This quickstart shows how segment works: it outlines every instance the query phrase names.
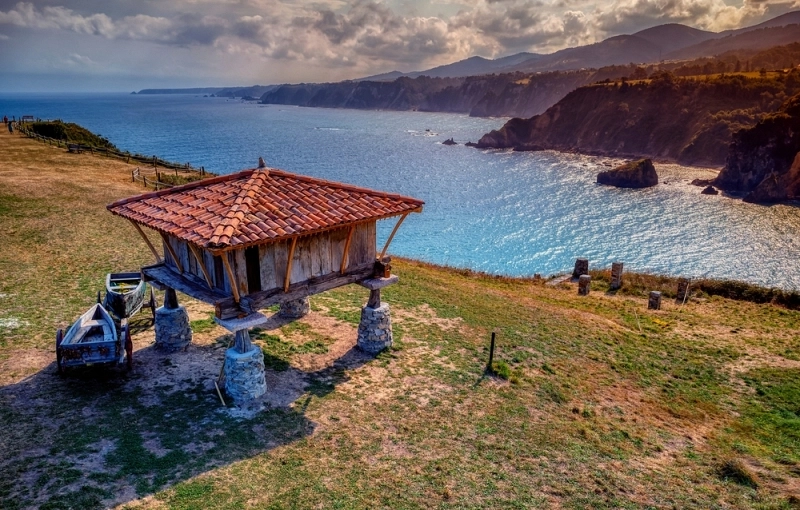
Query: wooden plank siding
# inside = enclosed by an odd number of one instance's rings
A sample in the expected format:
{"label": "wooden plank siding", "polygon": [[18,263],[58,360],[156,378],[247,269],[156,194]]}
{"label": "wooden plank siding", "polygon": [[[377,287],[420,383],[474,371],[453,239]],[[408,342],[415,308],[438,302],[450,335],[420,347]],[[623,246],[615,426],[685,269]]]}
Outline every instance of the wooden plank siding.
{"label": "wooden plank siding", "polygon": [[235,285],[236,283],[240,296],[248,295],[247,273],[244,249],[228,252],[229,258],[236,280]]}
{"label": "wooden plank siding", "polygon": [[329,246],[329,255],[331,267],[328,272],[338,271],[341,265],[345,245],[349,229],[350,227],[332,231],[327,235]]}
{"label": "wooden plank siding", "polygon": [[370,222],[361,224],[356,226],[350,246],[348,255],[347,268],[350,269],[360,266],[367,262],[374,261],[376,256],[376,222]]}
{"label": "wooden plank siding", "polygon": [[224,282],[217,281],[218,279],[215,271],[214,264],[214,256],[210,252],[206,250],[201,248],[200,251],[203,256],[205,265],[207,269],[212,280],[213,285],[215,289],[224,289]]}
{"label": "wooden plank siding", "polygon": [[259,247],[260,270],[261,276],[261,283],[262,289],[270,289],[278,287],[281,283],[281,275],[277,274],[275,260],[275,244],[263,245]]}
{"label": "wooden plank siding", "polygon": [[[276,280],[276,284],[273,288],[283,287],[284,280],[287,269],[288,259],[288,255],[291,244],[291,241],[281,241],[283,242],[274,243],[270,245],[267,245],[267,249],[273,246],[274,254],[274,259]],[[262,290],[269,287],[264,287],[262,282]]]}
{"label": "wooden plank siding", "polygon": [[[308,280],[315,280],[339,272],[350,226],[312,236],[298,238],[294,249],[289,285],[301,284]],[[278,289],[282,292],[287,269],[289,250],[293,240],[286,240],[275,243],[265,244],[258,247],[258,271],[262,293]],[[361,270],[376,259],[376,222],[355,225],[347,256],[346,271]],[[188,279],[197,282],[205,282],[205,277],[200,266],[187,242],[167,235],[164,242],[169,242]],[[228,259],[240,297],[252,293],[248,281],[248,273],[245,249],[226,251],[221,256]],[[214,291],[230,296],[233,292],[227,272],[221,266],[210,251],[198,248],[213,284]],[[178,268],[168,249],[164,248],[164,264],[177,273]]]}

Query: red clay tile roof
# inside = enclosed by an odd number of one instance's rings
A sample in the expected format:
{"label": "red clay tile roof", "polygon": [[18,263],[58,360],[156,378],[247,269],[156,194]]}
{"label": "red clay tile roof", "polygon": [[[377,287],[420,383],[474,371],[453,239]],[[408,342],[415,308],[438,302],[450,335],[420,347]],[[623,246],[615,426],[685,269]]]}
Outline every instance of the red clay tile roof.
{"label": "red clay tile roof", "polygon": [[386,218],[410,212],[420,212],[424,202],[416,199],[290,173],[274,169],[255,169],[199,181],[181,186],[128,198],[107,205],[109,211],[138,223],[206,248],[219,249],[230,247],[241,247],[277,241],[299,235],[306,235],[358,223]]}

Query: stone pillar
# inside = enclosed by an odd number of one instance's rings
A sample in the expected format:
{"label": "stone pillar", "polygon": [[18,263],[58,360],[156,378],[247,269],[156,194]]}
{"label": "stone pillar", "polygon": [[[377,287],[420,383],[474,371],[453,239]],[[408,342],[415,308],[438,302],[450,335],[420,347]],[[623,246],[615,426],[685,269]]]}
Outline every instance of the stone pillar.
{"label": "stone pillar", "polygon": [[648,305],[648,309],[655,310],[659,310],[661,306],[661,292],[657,291],[651,291],[649,295]]}
{"label": "stone pillar", "polygon": [[376,308],[366,306],[362,309],[361,318],[358,329],[357,346],[365,352],[375,354],[392,345],[392,333],[389,304],[383,303]]}
{"label": "stone pillar", "polygon": [[678,282],[676,298],[676,301],[683,303],[688,297],[688,293],[690,280],[685,278],[681,278]]}
{"label": "stone pillar", "polygon": [[[246,402],[262,396],[266,391],[264,356],[260,348],[251,344],[247,329],[236,331],[236,345],[226,350],[224,363],[225,389],[226,393],[238,404]],[[245,352],[238,351],[240,346],[250,346]]]}
{"label": "stone pillar", "polygon": [[623,262],[613,262],[611,268],[611,275],[610,290],[616,290],[622,287]]}
{"label": "stone pillar", "polygon": [[578,295],[588,295],[590,291],[591,276],[587,274],[579,276],[578,289]]}
{"label": "stone pillar", "polygon": [[155,315],[155,343],[157,348],[166,352],[175,352],[184,348],[191,342],[192,336],[192,332],[190,327],[188,314],[184,306],[178,304],[176,294],[174,289],[167,287],[165,297],[164,305],[156,310]]}
{"label": "stone pillar", "polygon": [[295,300],[281,302],[278,314],[280,317],[288,319],[298,319],[308,314],[310,310],[310,305],[308,296]]}
{"label": "stone pillar", "polygon": [[259,312],[254,312],[245,317],[224,320],[215,318],[216,322],[235,335],[234,346],[226,350],[223,368],[225,379],[225,390],[235,403],[240,404],[262,396],[266,391],[264,355],[260,348],[252,344],[249,332],[249,328],[260,326],[267,322],[267,317]]}
{"label": "stone pillar", "polygon": [[573,278],[578,278],[582,275],[587,275],[589,271],[589,260],[586,258],[578,258],[576,260],[573,272]]}

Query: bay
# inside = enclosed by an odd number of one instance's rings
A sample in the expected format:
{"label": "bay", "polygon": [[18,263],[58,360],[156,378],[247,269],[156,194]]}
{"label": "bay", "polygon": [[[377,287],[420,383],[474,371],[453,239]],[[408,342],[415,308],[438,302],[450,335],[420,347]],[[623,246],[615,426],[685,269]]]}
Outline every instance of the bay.
{"label": "bay", "polygon": [[[261,155],[270,167],[412,196],[426,201],[424,213],[409,216],[393,242],[390,253],[448,265],[514,276],[547,275],[570,270],[576,257],[588,256],[593,267],[606,267],[616,260],[624,261],[626,269],[664,274],[735,279],[793,290],[800,290],[800,209],[795,205],[760,206],[721,196],[705,196],[688,182],[693,178],[714,176],[709,170],[657,164],[661,184],[647,190],[626,190],[596,185],[596,173],[616,162],[608,159],[552,152],[523,153],[475,150],[462,144],[502,125],[506,119],[484,119],[452,114],[318,109],[248,103],[187,95],[67,94],[51,95],[0,95],[0,115],[29,115],[75,122],[108,138],[121,149],[203,167],[221,174],[254,167]],[[394,220],[379,223],[379,242],[389,236]],[[451,136],[462,145],[446,146],[440,143]]]}

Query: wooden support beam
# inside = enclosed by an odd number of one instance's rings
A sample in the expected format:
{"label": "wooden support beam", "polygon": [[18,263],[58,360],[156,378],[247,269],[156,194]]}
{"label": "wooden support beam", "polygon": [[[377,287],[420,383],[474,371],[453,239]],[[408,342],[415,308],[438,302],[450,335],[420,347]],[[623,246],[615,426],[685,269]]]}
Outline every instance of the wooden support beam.
{"label": "wooden support beam", "polygon": [[162,239],[166,248],[173,260],[180,273],[183,274],[184,272],[180,260],[172,247],[166,234],[161,233]]}
{"label": "wooden support beam", "polygon": [[248,352],[252,350],[252,345],[248,330],[245,329],[235,331],[235,342],[234,347],[236,351],[243,354]]}
{"label": "wooden support beam", "polygon": [[377,258],[382,261],[384,257],[389,246],[399,227],[403,222],[409,213],[405,212],[398,221],[387,240],[379,257]]}
{"label": "wooden support beam", "polygon": [[356,283],[366,280],[372,275],[373,267],[373,262],[369,262],[350,269],[345,275],[334,272],[290,285],[288,292],[284,292],[283,288],[275,288],[250,294],[237,303],[229,297],[219,299],[214,303],[216,317],[224,320],[238,317],[244,314],[249,314],[278,303],[285,301],[298,299],[323,292],[349,284]]}
{"label": "wooden support beam", "polygon": [[206,303],[212,304],[230,297],[218,289],[210,291],[201,279],[197,278],[190,274],[179,275],[175,270],[163,263],[141,268],[146,282],[156,282],[164,286],[172,288],[182,293]]}
{"label": "wooden support beam", "polygon": [[341,264],[340,271],[341,275],[345,273],[345,269],[347,264],[349,248],[351,243],[352,237],[355,229],[355,225],[352,225],[349,230],[347,238],[345,244]]}
{"label": "wooden support beam", "polygon": [[139,225],[134,220],[129,220],[133,225],[141,236],[153,254],[156,260],[156,263],[161,263],[162,259],[149,239],[145,234]]}
{"label": "wooden support beam", "polygon": [[288,253],[287,268],[284,283],[284,292],[288,291],[290,283],[290,279],[292,268],[294,251],[295,251],[297,241],[297,237],[293,237],[291,247]]}
{"label": "wooden support beam", "polygon": [[372,308],[376,308],[380,307],[381,303],[381,292],[380,288],[369,291],[371,292],[366,306]]}
{"label": "wooden support beam", "polygon": [[209,289],[213,289],[213,283],[207,270],[205,266],[204,259],[202,255],[195,246],[191,243],[187,243],[195,258],[200,268],[209,287]]}
{"label": "wooden support beam", "polygon": [[220,256],[230,282],[230,286],[233,294],[234,299],[237,304],[240,302],[240,296],[237,282],[229,262],[227,252],[222,252]]}

